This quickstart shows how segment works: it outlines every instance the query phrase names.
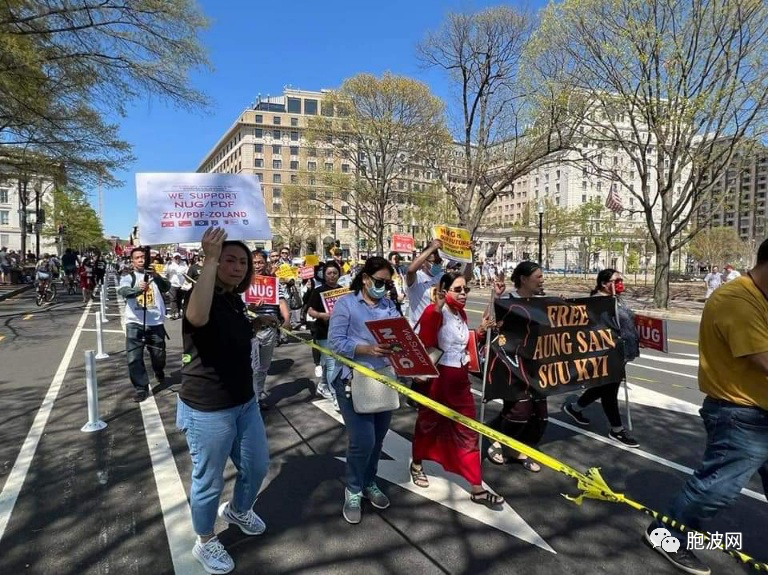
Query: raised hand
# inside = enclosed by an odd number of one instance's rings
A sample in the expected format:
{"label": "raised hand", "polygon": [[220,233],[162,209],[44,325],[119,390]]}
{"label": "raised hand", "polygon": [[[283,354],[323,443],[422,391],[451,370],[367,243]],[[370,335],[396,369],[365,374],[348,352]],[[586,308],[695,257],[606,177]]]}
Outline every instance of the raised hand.
{"label": "raised hand", "polygon": [[227,237],[225,230],[223,228],[213,227],[206,230],[201,241],[203,251],[205,254],[206,260],[218,262],[223,246],[223,244]]}

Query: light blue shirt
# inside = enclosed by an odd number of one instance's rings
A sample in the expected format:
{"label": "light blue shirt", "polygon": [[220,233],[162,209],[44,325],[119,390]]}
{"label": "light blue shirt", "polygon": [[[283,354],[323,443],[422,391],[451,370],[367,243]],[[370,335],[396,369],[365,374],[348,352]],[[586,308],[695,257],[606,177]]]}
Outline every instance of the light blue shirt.
{"label": "light blue shirt", "polygon": [[[394,304],[389,298],[383,298],[378,301],[375,306],[370,306],[363,298],[362,293],[345,295],[336,302],[330,318],[328,336],[329,344],[334,352],[344,357],[362,364],[372,369],[377,370],[391,365],[387,358],[366,355],[362,356],[355,356],[355,349],[357,345],[373,345],[377,343],[364,323],[368,321],[400,317]],[[343,378],[348,378],[352,371],[349,367],[338,363]]]}

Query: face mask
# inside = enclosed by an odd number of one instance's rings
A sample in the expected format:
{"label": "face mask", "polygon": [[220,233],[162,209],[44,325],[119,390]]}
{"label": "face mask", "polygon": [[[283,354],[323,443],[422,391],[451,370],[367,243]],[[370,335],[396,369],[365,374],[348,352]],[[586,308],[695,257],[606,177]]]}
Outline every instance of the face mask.
{"label": "face mask", "polygon": [[446,302],[452,307],[461,308],[463,309],[465,307],[466,301],[461,301],[456,298],[452,293],[446,293]]}
{"label": "face mask", "polygon": [[431,265],[431,267],[430,272],[433,277],[439,275],[442,271],[442,265],[437,263]]}
{"label": "face mask", "polygon": [[625,290],[625,286],[623,282],[624,281],[615,281],[614,284],[615,294],[620,294],[624,292]]}
{"label": "face mask", "polygon": [[387,292],[386,286],[382,286],[381,288],[377,288],[373,285],[367,288],[368,295],[375,300],[379,300],[385,296]]}

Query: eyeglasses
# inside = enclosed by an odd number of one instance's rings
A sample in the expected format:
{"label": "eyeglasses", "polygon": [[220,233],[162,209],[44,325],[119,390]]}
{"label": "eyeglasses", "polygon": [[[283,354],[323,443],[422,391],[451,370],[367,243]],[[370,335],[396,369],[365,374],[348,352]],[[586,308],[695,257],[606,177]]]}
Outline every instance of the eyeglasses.
{"label": "eyeglasses", "polygon": [[467,294],[470,293],[471,289],[469,286],[462,286],[464,287],[459,286],[461,287],[450,288],[448,291],[459,294],[463,292],[463,293]]}
{"label": "eyeglasses", "polygon": [[393,280],[387,280],[374,277],[370,277],[373,282],[375,287],[378,288],[384,287],[386,286],[389,290],[390,289],[394,286],[394,282],[391,281]]}

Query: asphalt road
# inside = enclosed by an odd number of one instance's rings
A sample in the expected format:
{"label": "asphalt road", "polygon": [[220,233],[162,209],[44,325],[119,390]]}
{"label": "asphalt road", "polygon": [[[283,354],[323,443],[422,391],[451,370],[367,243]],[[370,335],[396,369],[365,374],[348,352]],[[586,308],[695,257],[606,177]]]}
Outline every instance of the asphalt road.
{"label": "asphalt road", "polygon": [[[67,574],[103,573],[192,574],[201,572],[189,551],[193,541],[187,503],[191,466],[184,438],[175,428],[175,395],[181,358],[179,322],[170,322],[168,383],[140,406],[134,405],[125,367],[124,344],[114,294],[109,302],[104,346],[110,357],[97,363],[102,418],[109,426],[97,434],[80,432],[87,419],[82,352],[95,348],[95,307],[83,308],[76,297],[62,296],[59,303],[39,310],[28,293],[0,304],[0,411],[3,415],[0,438],[0,573]],[[501,511],[489,511],[468,502],[465,487],[439,476],[437,468],[426,465],[433,484],[426,491],[410,484],[407,469],[415,412],[405,406],[395,414],[379,471],[381,486],[392,498],[392,508],[380,513],[365,506],[362,524],[351,527],[341,518],[343,458],[346,441],[343,425],[327,401],[314,399],[308,390],[313,369],[309,350],[297,342],[278,348],[268,383],[272,408],[264,413],[272,459],[269,477],[255,508],[268,524],[267,534],[253,539],[218,524],[221,539],[233,555],[239,573],[513,573],[674,573],[669,563],[639,542],[648,519],[630,508],[591,500],[578,507],[559,494],[576,492],[572,481],[549,470],[533,475],[521,467],[484,464],[484,481],[510,503]],[[696,323],[671,321],[669,354],[646,353],[629,368],[631,415],[640,450],[629,450],[610,441],[599,404],[586,410],[593,423],[589,429],[575,429],[560,411],[562,396],[550,400],[550,424],[540,449],[580,470],[599,465],[609,486],[657,510],[674,495],[701,456],[705,434],[696,410],[702,398],[696,387]],[[756,479],[734,507],[717,518],[710,531],[743,533],[745,551],[766,561],[764,540],[768,506]],[[715,573],[736,574],[743,568],[723,554],[702,551]],[[468,309],[472,321],[480,320],[483,299],[473,293]],[[225,497],[231,493],[235,470],[227,471]],[[494,415],[499,406],[488,404],[486,420]]]}

